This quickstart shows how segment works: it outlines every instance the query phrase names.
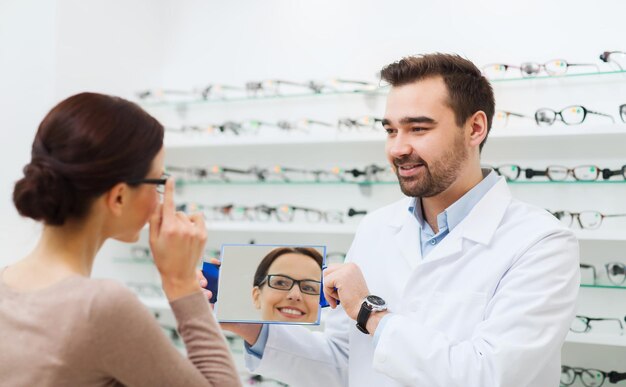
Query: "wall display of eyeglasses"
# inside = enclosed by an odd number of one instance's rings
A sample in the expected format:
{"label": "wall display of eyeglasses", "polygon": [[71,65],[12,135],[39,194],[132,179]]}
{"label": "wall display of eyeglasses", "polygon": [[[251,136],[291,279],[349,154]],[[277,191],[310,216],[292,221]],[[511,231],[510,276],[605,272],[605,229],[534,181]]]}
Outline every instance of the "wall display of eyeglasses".
{"label": "wall display of eyeglasses", "polygon": [[487,66],[484,71],[492,80],[497,103],[493,127],[483,155],[483,165],[490,165],[508,180],[513,196],[548,210],[565,226],[570,227],[579,239],[581,252],[581,285],[576,315],[562,351],[563,370],[560,385],[579,385],[598,386],[620,381],[619,374],[623,370],[623,359],[626,354],[626,338],[623,334],[626,311],[626,285],[623,281],[626,245],[626,189],[623,166],[626,162],[626,72],[626,53],[603,53],[597,58],[575,60],[556,60],[513,64],[504,63]]}
{"label": "wall display of eyeglasses", "polygon": [[[243,82],[239,85],[204,85],[192,90],[146,90],[138,102],[168,127],[165,136],[167,172],[177,179],[176,202],[182,209],[206,212],[209,240],[204,257],[218,258],[221,243],[242,243],[326,245],[329,262],[343,262],[362,215],[403,197],[384,154],[385,133],[380,124],[388,89],[376,81],[352,82],[271,80]],[[603,379],[606,386],[611,370],[625,370],[611,361],[611,356],[626,357],[626,336],[611,331],[611,323],[590,318],[615,318],[625,325],[626,305],[624,273],[626,262],[626,176],[626,54],[610,51],[605,59],[560,60],[489,65],[497,103],[494,124],[483,153],[483,162],[507,178],[513,196],[548,210],[564,225],[571,227],[580,240],[582,276],[578,315],[589,318],[587,332],[569,332],[562,363],[571,365],[563,374],[562,382],[575,383]],[[134,247],[113,243],[102,251],[111,258],[97,272],[134,284],[159,283],[149,252],[146,231]],[[168,303],[164,299],[142,297],[146,304],[165,315]],[[241,347],[233,348],[236,361],[241,362]]]}

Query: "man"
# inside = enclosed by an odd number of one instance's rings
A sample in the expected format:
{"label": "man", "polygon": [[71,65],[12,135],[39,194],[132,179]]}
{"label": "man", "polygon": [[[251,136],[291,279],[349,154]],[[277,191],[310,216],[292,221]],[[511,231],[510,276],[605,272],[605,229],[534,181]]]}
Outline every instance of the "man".
{"label": "man", "polygon": [[330,313],[323,333],[292,326],[224,326],[242,335],[247,343],[247,362],[252,371],[298,386],[400,386],[549,387],[558,385],[560,374],[560,351],[574,313],[579,283],[578,245],[575,236],[546,211],[513,199],[503,178],[480,166],[480,152],[489,132],[495,107],[492,87],[472,63],[456,55],[436,54],[405,58],[384,68],[381,77],[391,85],[383,123],[387,132],[386,153],[406,198],[367,215],[359,226],[345,264],[328,268],[324,273],[324,291],[334,309]]}

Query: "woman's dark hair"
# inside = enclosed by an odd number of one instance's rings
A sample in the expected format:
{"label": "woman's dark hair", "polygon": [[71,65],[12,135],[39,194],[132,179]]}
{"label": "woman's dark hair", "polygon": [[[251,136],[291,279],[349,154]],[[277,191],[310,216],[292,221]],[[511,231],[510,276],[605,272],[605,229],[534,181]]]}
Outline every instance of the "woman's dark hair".
{"label": "woman's dark hair", "polygon": [[21,215],[51,225],[63,225],[68,218],[81,218],[85,216],[93,200],[118,183],[143,178],[149,173],[153,159],[162,148],[164,131],[161,124],[137,105],[121,98],[93,93],[80,93],[64,100],[54,107],[41,122],[32,145],[31,160],[23,169],[24,177],[15,184],[13,195],[14,204]]}
{"label": "woman's dark hair", "polygon": [[283,255],[291,253],[305,255],[315,260],[322,269],[323,257],[315,248],[305,247],[280,247],[269,252],[261,261],[254,275],[253,286],[260,286],[266,277],[270,266],[276,259]]}

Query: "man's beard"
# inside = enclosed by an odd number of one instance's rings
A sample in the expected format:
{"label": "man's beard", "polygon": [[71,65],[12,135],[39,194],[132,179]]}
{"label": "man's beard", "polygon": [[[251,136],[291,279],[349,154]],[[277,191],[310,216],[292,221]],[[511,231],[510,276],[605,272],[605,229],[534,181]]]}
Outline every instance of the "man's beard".
{"label": "man's beard", "polygon": [[[413,158],[409,157],[393,160],[401,190],[406,196],[413,197],[430,197],[435,196],[443,192],[451,186],[457,178],[461,167],[463,163],[467,158],[467,151],[462,142],[462,137],[459,135],[459,141],[455,141],[453,149],[443,155],[438,159],[427,163],[418,156]],[[423,170],[418,175],[409,177],[401,177],[399,171],[399,164],[423,164]]]}

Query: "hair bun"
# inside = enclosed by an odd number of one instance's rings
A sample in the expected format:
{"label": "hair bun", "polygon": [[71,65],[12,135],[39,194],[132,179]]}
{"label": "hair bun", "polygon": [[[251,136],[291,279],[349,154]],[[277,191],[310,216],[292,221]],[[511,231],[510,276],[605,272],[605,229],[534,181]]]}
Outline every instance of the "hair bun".
{"label": "hair bun", "polygon": [[68,189],[71,183],[53,168],[41,160],[35,159],[28,164],[23,169],[24,177],[16,183],[13,194],[13,201],[20,215],[31,218],[38,221],[42,221],[50,225],[63,225],[68,216],[74,212],[75,195],[76,189]]}

